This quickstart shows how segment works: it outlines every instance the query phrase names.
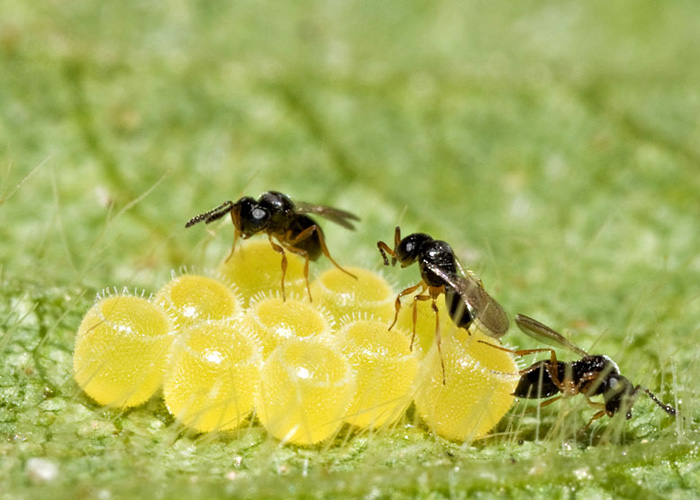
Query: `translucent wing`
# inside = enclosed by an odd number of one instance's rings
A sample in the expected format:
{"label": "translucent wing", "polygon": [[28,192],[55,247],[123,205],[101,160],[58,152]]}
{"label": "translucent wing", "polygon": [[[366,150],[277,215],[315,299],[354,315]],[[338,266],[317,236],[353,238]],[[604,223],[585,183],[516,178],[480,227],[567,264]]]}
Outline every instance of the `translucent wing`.
{"label": "translucent wing", "polygon": [[588,356],[587,352],[575,345],[556,331],[534,319],[518,313],[515,318],[516,323],[523,332],[532,338],[544,344],[551,346],[564,348],[583,357]]}
{"label": "translucent wing", "polygon": [[[432,264],[428,264],[429,269],[447,283],[452,290],[447,290],[447,293],[453,293],[460,297],[482,331],[491,337],[499,338],[505,334],[509,327],[509,321],[505,312],[499,303],[485,291],[480,281],[471,273],[465,271],[463,275],[451,276],[438,267]],[[463,270],[460,264],[458,269]]]}
{"label": "translucent wing", "polygon": [[354,214],[343,210],[327,206],[311,204],[303,202],[294,202],[294,211],[299,214],[309,214],[318,215],[327,219],[348,229],[354,230],[356,228],[351,221],[358,221],[361,219]]}

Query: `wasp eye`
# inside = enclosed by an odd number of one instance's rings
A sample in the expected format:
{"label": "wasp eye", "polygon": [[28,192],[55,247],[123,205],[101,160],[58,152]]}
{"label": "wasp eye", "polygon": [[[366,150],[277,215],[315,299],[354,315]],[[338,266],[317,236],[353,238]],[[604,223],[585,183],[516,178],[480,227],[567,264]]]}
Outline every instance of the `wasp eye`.
{"label": "wasp eye", "polygon": [[266,211],[260,208],[256,208],[252,210],[251,214],[251,218],[257,221],[260,221],[266,219],[268,215]]}

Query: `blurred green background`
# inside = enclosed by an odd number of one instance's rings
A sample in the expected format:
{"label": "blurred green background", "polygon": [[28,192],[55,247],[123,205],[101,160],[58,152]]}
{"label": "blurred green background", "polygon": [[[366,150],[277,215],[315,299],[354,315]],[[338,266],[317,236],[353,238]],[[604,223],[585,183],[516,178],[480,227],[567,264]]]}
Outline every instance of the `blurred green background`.
{"label": "blurred green background", "polygon": [[[0,499],[8,498],[356,497],[377,498],[695,498],[700,488],[700,466],[697,461],[700,300],[700,4],[694,1],[492,2],[274,2],[223,1],[23,2],[0,0],[0,352]],[[101,409],[87,399],[72,380],[71,357],[75,329],[99,289],[111,286],[156,290],[178,266],[214,266],[231,245],[231,226],[184,230],[184,220],[225,200],[277,189],[297,199],[351,209],[364,219],[355,233],[325,224],[329,245],[338,262],[380,268],[376,240],[391,240],[395,224],[449,241],[510,313],[524,312],[566,332],[582,347],[612,355],[626,375],[682,409],[683,418],[672,420],[645,398],[638,401],[632,421],[602,419],[583,435],[576,434],[593,411],[575,398],[543,409],[540,421],[519,404],[489,440],[463,445],[428,435],[414,419],[382,435],[346,436],[321,449],[282,448],[255,427],[232,436],[183,436],[158,400],[126,413]],[[48,460],[59,472],[51,481],[37,478],[35,457]],[[403,285],[416,281],[417,269],[385,272]],[[533,342],[512,330],[508,344],[534,348]]]}

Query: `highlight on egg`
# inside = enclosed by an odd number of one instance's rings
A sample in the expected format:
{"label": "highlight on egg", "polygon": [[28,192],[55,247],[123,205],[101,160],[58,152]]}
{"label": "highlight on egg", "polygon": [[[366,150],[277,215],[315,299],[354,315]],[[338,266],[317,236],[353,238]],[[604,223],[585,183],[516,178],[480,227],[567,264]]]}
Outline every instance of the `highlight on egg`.
{"label": "highlight on egg", "polygon": [[244,316],[244,324],[259,340],[262,346],[263,357],[267,358],[274,349],[287,339],[296,338],[303,338],[330,334],[333,324],[333,320],[323,308],[298,297],[288,295],[285,301],[278,293],[273,295],[261,296],[254,298]]}
{"label": "highlight on egg", "polygon": [[188,327],[181,331],[171,350],[164,381],[163,393],[166,406],[181,424],[198,432],[227,431],[237,428],[253,410],[253,398],[259,387],[261,362],[260,347],[253,335],[245,329],[239,316],[231,319],[205,321]]}
{"label": "highlight on egg", "polygon": [[393,320],[394,314],[394,302],[396,295],[391,285],[379,274],[367,269],[356,267],[347,267],[346,270],[358,278],[356,279],[337,268],[332,268],[322,273],[318,277],[311,285],[311,291],[314,302],[320,304],[327,309],[338,323],[344,316],[365,314],[380,320]]}
{"label": "highlight on egg", "polygon": [[274,437],[284,442],[299,445],[311,445],[325,440],[333,436],[341,426],[355,392],[355,382],[352,367],[341,351],[328,340],[320,337],[302,339],[289,339],[276,348],[263,364],[260,389],[255,399],[256,413],[264,428]]}
{"label": "highlight on egg", "polygon": [[407,334],[398,328],[387,330],[387,322],[370,319],[354,319],[345,323],[335,338],[335,342],[349,361],[355,374],[356,384],[355,396],[348,409],[345,421],[350,424],[362,428],[377,428],[392,424],[402,416],[412,399],[415,379],[418,369],[418,358],[409,348],[409,340]]}
{"label": "highlight on egg", "polygon": [[176,275],[158,291],[154,300],[171,316],[177,328],[182,328],[198,322],[213,319],[221,319],[233,316],[241,311],[242,305],[235,288],[214,277],[186,273],[180,275]]}
{"label": "highlight on egg", "polygon": [[111,295],[101,296],[83,318],[77,333],[73,360],[74,378],[87,395],[100,404],[124,408],[137,406],[147,401],[161,386],[168,351],[172,342],[174,327],[168,315],[158,306],[142,297],[122,293]]}

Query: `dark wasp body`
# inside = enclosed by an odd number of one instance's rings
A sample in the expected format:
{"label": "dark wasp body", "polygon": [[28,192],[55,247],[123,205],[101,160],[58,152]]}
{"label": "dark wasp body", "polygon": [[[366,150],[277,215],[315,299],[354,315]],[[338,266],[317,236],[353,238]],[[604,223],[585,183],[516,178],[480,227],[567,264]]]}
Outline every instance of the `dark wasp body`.
{"label": "dark wasp body", "polygon": [[472,273],[465,270],[457,258],[452,248],[447,242],[435,239],[424,233],[414,233],[401,239],[400,226],[395,228],[394,249],[390,248],[385,242],[379,241],[377,245],[386,266],[390,264],[387,255],[391,256],[391,266],[399,262],[402,268],[418,262],[422,280],[415,285],[402,290],[397,296],[395,303],[395,318],[389,329],[395,325],[401,306],[401,297],[418,291],[413,303],[413,332],[411,348],[414,340],[417,315],[415,301],[431,300],[436,319],[436,340],[441,359],[444,383],[444,365],[442,359],[438,309],[436,300],[440,294],[445,293],[445,300],[449,315],[456,326],[468,329],[475,323],[486,334],[498,339],[507,332],[509,324],[508,319],[502,308],[484,289],[481,282]]}
{"label": "dark wasp body", "polygon": [[284,281],[287,266],[286,249],[305,258],[304,273],[310,300],[311,298],[308,279],[309,260],[317,260],[322,253],[339,269],[349,275],[355,277],[339,265],[331,256],[327,248],[322,228],[308,214],[319,215],[349,229],[355,229],[351,221],[359,221],[358,217],[350,212],[330,207],[299,202],[294,202],[287,196],[275,190],[264,193],[256,200],[251,197],[242,197],[237,202],[227,201],[209,211],[193,217],[187,222],[185,228],[203,221],[207,224],[217,220],[230,213],[235,230],[235,235],[230,257],[233,253],[238,238],[247,239],[258,233],[266,233],[273,249],[282,255],[282,277],[281,284],[283,296],[285,298]]}
{"label": "dark wasp body", "polygon": [[[617,364],[606,355],[590,355],[547,326],[527,316],[518,314],[514,320],[523,332],[535,339],[544,343],[564,348],[580,356],[579,360],[568,362],[558,361],[555,350],[546,348],[511,351],[500,347],[519,356],[539,352],[550,352],[550,359],[539,361],[519,372],[521,378],[513,394],[517,397],[529,399],[541,399],[559,395],[542,404],[548,404],[564,396],[583,395],[591,405],[599,410],[587,424],[586,428],[594,421],[606,415],[610,417],[624,410],[627,419],[631,418],[631,408],[638,392],[643,391],[660,407],[670,415],[676,415],[676,409],[663,403],[647,389],[639,385],[634,385],[625,377],[621,375]],[[601,394],[605,403],[593,403],[590,398]]]}

